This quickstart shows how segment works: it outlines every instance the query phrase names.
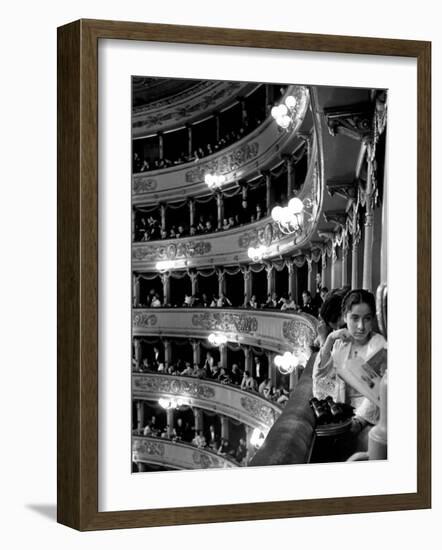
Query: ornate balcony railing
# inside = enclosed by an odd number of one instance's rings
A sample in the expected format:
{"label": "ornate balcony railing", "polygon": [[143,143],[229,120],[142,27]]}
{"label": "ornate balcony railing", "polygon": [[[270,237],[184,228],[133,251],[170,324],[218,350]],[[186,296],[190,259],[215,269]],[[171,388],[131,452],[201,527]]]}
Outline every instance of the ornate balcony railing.
{"label": "ornate balcony railing", "polygon": [[212,380],[183,376],[175,376],[152,373],[133,373],[132,378],[132,399],[143,399],[157,401],[161,398],[174,398],[179,397],[185,400],[188,405],[219,413],[232,418],[254,428],[260,429],[263,433],[267,433],[281,413],[281,407],[275,403],[269,401],[258,394],[242,390],[237,386],[222,384]]}
{"label": "ornate balcony railing", "polygon": [[223,333],[229,341],[247,345],[258,346],[278,352],[290,350],[299,353],[307,353],[316,336],[317,319],[307,314],[288,313],[278,310],[272,310],[200,308],[158,308],[142,309],[133,309],[132,317],[133,329],[133,336],[151,335],[164,336],[173,336],[195,338],[207,338],[210,333],[218,331]]}
{"label": "ornate balcony railing", "polygon": [[301,200],[308,199],[312,204],[311,215],[304,217],[301,233],[283,234],[276,223],[268,216],[256,222],[231,229],[193,237],[137,243],[132,244],[132,268],[136,271],[154,271],[158,261],[169,261],[174,262],[174,269],[183,269],[226,264],[249,263],[248,248],[263,245],[267,247],[265,258],[287,255],[304,246],[308,243],[318,224],[322,205],[322,181],[317,154],[316,139],[313,145],[311,162],[301,191],[298,196]]}
{"label": "ornate balcony railing", "polygon": [[199,448],[192,445],[167,439],[142,436],[132,436],[132,458],[133,462],[137,462],[152,464],[175,469],[187,469],[228,468],[234,468],[239,466],[238,463],[228,457],[220,455],[214,452],[204,448]]}
{"label": "ornate balcony railing", "polygon": [[272,117],[268,117],[259,127],[239,141],[220,151],[198,161],[144,173],[134,174],[132,181],[132,203],[145,205],[155,203],[182,199],[207,194],[207,186],[204,182],[205,173],[214,173],[225,176],[225,188],[243,178],[264,168],[273,158],[285,151],[290,151],[297,139],[296,130],[301,126],[308,107],[309,97],[307,88],[300,86],[291,86],[287,92],[297,96],[299,100],[297,128],[290,132],[281,132]]}

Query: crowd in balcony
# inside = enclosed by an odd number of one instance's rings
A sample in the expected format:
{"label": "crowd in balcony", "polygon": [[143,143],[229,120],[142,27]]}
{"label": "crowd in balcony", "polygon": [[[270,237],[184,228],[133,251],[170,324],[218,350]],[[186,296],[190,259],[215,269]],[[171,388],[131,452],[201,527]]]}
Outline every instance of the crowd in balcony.
{"label": "crowd in balcony", "polygon": [[168,439],[175,442],[181,442],[193,445],[201,449],[205,449],[209,450],[236,462],[241,465],[246,465],[248,458],[248,451],[245,438],[241,437],[238,442],[229,441],[228,438],[219,436],[214,425],[210,425],[205,434],[203,430],[198,430],[188,422],[183,421],[183,418],[178,417],[172,431],[168,425],[160,428],[157,422],[156,416],[152,416],[150,420],[141,431],[142,435],[150,437],[157,437],[163,439]]}
{"label": "crowd in balcony", "polygon": [[238,212],[234,215],[223,218],[221,225],[219,227],[212,215],[200,216],[194,225],[178,224],[172,224],[168,227],[162,228],[159,219],[151,215],[147,217],[143,216],[136,220],[135,225],[135,242],[141,242],[170,239],[176,239],[190,237],[227,230],[249,223],[258,221],[266,216],[266,209],[259,204],[253,207],[248,207],[246,202],[244,202]]}
{"label": "crowd in balcony", "polygon": [[245,391],[251,392],[261,396],[283,407],[289,397],[289,392],[281,385],[275,387],[269,378],[266,378],[259,360],[254,366],[255,376],[249,371],[244,369],[237,363],[226,365],[216,361],[211,353],[207,352],[205,360],[199,364],[192,364],[188,361],[182,359],[169,363],[165,362],[162,358],[158,348],[154,348],[154,357],[150,359],[144,358],[139,366],[133,359],[133,371],[141,373],[154,373],[165,374],[173,376],[187,376],[202,379],[206,379],[228,385],[233,385]]}
{"label": "crowd in balcony", "polygon": [[[323,287],[313,298],[311,292],[307,290],[302,291],[302,302],[298,305],[289,293],[282,296],[275,292],[266,296],[258,297],[254,294],[245,304],[239,307],[251,309],[270,309],[298,313],[306,313],[318,317],[319,310],[328,291],[327,287]],[[196,294],[185,293],[183,299],[177,303],[173,304],[162,301],[160,294],[152,287],[147,295],[144,303],[137,304],[137,307],[143,308],[176,307],[201,308],[221,308],[232,307],[232,301],[223,293],[215,293],[213,294],[204,292]]]}

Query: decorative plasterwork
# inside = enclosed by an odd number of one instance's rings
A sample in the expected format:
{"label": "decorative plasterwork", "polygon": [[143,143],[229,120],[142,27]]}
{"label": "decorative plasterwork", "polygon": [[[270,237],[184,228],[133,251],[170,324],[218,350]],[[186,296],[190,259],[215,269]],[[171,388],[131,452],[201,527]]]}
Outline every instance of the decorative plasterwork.
{"label": "decorative plasterwork", "polygon": [[325,108],[324,113],[325,119],[328,126],[329,132],[332,136],[339,134],[345,135],[357,140],[362,140],[372,133],[372,126],[373,108],[368,104],[362,104],[360,105],[353,105],[342,107]]}
{"label": "decorative plasterwork", "polygon": [[316,332],[313,327],[305,322],[296,319],[289,321],[284,321],[283,326],[283,335],[285,339],[289,341],[294,345],[296,350],[307,350],[316,337]]}
{"label": "decorative plasterwork", "polygon": [[155,245],[154,244],[132,247],[132,258],[139,261],[143,260],[147,261],[164,260],[170,260],[190,258],[197,256],[201,256],[209,254],[211,250],[211,245],[210,241],[198,241],[192,240],[183,242],[171,243],[166,246],[160,243]]}
{"label": "decorative plasterwork", "polygon": [[273,425],[278,415],[275,410],[268,406],[262,403],[262,400],[257,399],[252,396],[246,396],[241,398],[240,402],[242,407],[246,410],[248,414],[260,420],[265,424],[270,427]]}
{"label": "decorative plasterwork", "polygon": [[153,326],[157,325],[158,320],[156,315],[144,312],[143,311],[139,312],[135,310],[133,313],[133,325],[139,327],[146,327]]}
{"label": "decorative plasterwork", "polygon": [[194,465],[198,467],[203,469],[212,468],[221,468],[225,467],[232,468],[234,465],[216,455],[206,452],[199,450],[195,450],[192,456]]}
{"label": "decorative plasterwork", "polygon": [[141,454],[144,455],[155,456],[160,457],[164,457],[165,453],[165,447],[164,443],[160,441],[156,441],[152,439],[142,439],[138,438],[133,441],[133,452],[135,457]]}
{"label": "decorative plasterwork", "polygon": [[236,82],[203,81],[198,85],[173,96],[134,109],[132,127],[135,135],[147,134],[151,135],[159,131],[164,131],[174,127],[183,126],[190,121],[199,120],[230,102],[235,101],[238,96],[256,87],[256,84]]}
{"label": "decorative plasterwork", "polygon": [[327,180],[326,185],[329,193],[332,197],[335,193],[336,194],[346,199],[352,199],[356,198],[359,181],[357,180],[350,181],[336,178]]}
{"label": "decorative plasterwork", "polygon": [[228,332],[251,333],[258,331],[258,321],[255,317],[244,314],[238,314],[218,312],[206,312],[204,313],[194,314],[192,317],[192,325],[194,326],[203,328],[207,330],[218,330]]}
{"label": "decorative plasterwork", "polygon": [[207,162],[200,162],[197,167],[186,172],[185,177],[185,181],[188,183],[198,183],[203,182],[206,174],[214,174],[221,175],[228,174],[237,170],[258,156],[259,150],[259,145],[256,141],[250,143],[246,143],[224,155],[218,157]]}
{"label": "decorative plasterwork", "polygon": [[140,176],[133,180],[133,192],[135,195],[145,193],[156,191],[158,184],[157,180],[148,176]]}
{"label": "decorative plasterwork", "polygon": [[133,389],[153,393],[164,393],[176,395],[209,399],[214,398],[215,394],[214,388],[198,380],[194,380],[167,376],[155,375],[149,376],[133,376]]}
{"label": "decorative plasterwork", "polygon": [[347,213],[343,210],[338,210],[330,211],[332,210],[325,212],[324,213],[324,219],[329,223],[334,223],[338,226],[343,227],[345,227],[347,218]]}

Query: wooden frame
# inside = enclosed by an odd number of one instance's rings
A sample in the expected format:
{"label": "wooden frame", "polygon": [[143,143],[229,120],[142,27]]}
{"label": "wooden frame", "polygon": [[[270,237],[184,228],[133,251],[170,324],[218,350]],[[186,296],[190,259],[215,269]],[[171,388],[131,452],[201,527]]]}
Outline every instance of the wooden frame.
{"label": "wooden frame", "polygon": [[[93,20],[79,20],[58,29],[58,391],[58,522],[80,530],[89,530],[232,521],[427,508],[431,506],[431,385],[430,362],[431,336],[431,237],[430,232],[431,198],[430,181],[431,151],[431,43],[425,42],[369,38],[285,33]],[[97,213],[98,209],[97,177],[98,137],[97,117],[98,103],[98,40],[102,38],[312,51],[413,57],[418,61],[418,243],[417,252],[418,286],[418,358],[417,397],[418,415],[417,438],[417,493],[294,501],[262,502],[242,504],[109,512],[98,512],[98,321]]]}

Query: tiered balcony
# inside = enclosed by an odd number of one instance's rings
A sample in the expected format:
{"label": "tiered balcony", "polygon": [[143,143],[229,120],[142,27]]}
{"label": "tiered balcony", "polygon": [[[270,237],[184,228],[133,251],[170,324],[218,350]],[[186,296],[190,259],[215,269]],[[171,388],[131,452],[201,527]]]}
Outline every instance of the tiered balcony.
{"label": "tiered balcony", "polygon": [[150,465],[156,465],[172,469],[185,469],[230,468],[238,467],[238,463],[228,457],[219,455],[211,450],[198,448],[192,445],[180,442],[164,439],[142,436],[133,436],[132,441],[132,461],[138,463],[147,463]]}
{"label": "tiered balcony", "polygon": [[179,398],[185,400],[186,405],[214,412],[231,418],[253,428],[258,428],[262,433],[267,433],[281,413],[282,409],[279,405],[264,398],[259,394],[242,390],[236,386],[223,384],[209,379],[200,379],[184,376],[163,375],[155,373],[134,373],[132,377],[132,393],[133,399],[140,400],[157,401],[161,398]]}

